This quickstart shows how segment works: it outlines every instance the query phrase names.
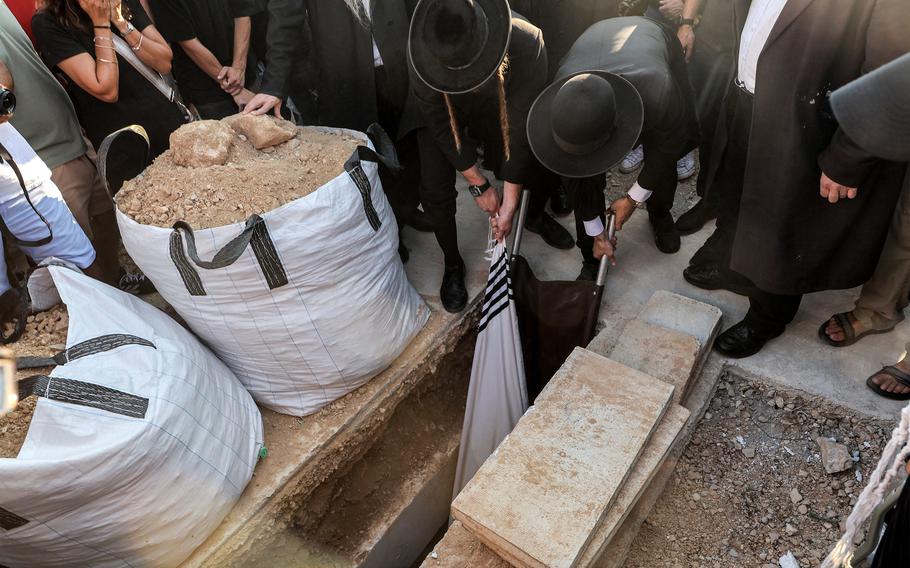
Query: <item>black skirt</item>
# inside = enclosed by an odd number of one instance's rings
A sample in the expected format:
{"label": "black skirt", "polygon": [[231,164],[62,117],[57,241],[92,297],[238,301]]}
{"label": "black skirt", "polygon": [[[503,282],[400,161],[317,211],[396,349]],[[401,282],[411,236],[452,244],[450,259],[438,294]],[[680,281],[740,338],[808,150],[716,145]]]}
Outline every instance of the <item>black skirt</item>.
{"label": "black skirt", "polygon": [[910,567],[910,482],[905,482],[902,492],[895,506],[886,516],[886,529],[875,555],[873,564],[873,568],[905,568]]}

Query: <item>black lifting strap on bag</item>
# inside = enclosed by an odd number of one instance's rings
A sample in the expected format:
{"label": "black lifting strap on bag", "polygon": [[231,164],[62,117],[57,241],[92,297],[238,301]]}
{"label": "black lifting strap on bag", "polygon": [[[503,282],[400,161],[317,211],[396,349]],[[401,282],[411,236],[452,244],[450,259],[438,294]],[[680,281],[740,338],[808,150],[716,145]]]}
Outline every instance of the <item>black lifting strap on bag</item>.
{"label": "black lifting strap on bag", "polygon": [[[183,221],[176,222],[173,226],[174,230],[171,234],[169,250],[171,258],[191,296],[205,296],[206,292],[198,273],[193,265],[209,270],[225,268],[235,263],[249,246],[251,246],[269,289],[275,289],[288,283],[287,275],[264,219],[255,213],[248,218],[241,233],[216,252],[211,261],[204,261],[198,255],[194,232],[190,225]],[[184,239],[186,243],[186,254],[184,250]]]}
{"label": "black lifting strap on bag", "polygon": [[397,175],[402,169],[397,157],[394,144],[382,127],[375,123],[367,129],[367,133],[376,150],[375,151],[365,146],[358,146],[345,164],[344,168],[360,192],[366,217],[374,231],[378,231],[382,224],[381,220],[373,204],[371,193],[372,189],[368,178],[362,168],[361,162],[373,162],[378,163]]}
{"label": "black lifting strap on bag", "polygon": [[53,240],[53,231],[48,221],[35,207],[31,199],[23,177],[19,168],[9,151],[0,142],[0,160],[10,165],[16,176],[26,200],[28,204],[45,226],[48,232],[48,236],[38,240],[32,241],[22,240],[10,232],[4,221],[2,224],[2,230],[6,232],[12,238],[14,242],[20,246],[31,247],[36,247],[45,245],[49,243]]}
{"label": "black lifting strap on bag", "polygon": [[[116,414],[132,418],[144,419],[148,408],[149,399],[96,384],[53,376],[37,375],[18,381],[18,394],[20,400],[33,395],[71,404],[95,408]],[[61,365],[85,357],[112,350],[127,345],[135,345],[158,349],[152,342],[136,336],[125,334],[109,334],[84,341],[54,356],[53,361]],[[11,531],[27,524],[31,521],[0,506],[0,530]]]}
{"label": "black lifting strap on bag", "polygon": [[[133,418],[144,418],[148,407],[149,399],[96,384],[54,376],[36,375],[21,380],[18,384],[18,391],[20,400],[32,395],[73,404],[90,407]],[[152,342],[136,336],[125,334],[109,334],[84,341],[52,357],[52,362],[61,365],[79,359],[130,345],[157,348]]]}

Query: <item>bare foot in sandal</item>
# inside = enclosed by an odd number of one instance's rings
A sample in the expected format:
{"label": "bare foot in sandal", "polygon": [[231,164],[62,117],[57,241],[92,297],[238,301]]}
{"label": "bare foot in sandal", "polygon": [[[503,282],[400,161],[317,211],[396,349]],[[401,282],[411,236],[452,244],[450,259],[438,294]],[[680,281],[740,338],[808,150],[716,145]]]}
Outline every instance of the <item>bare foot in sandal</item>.
{"label": "bare foot in sandal", "polygon": [[910,399],[910,366],[910,362],[903,360],[890,367],[885,367],[880,371],[869,377],[867,383],[871,389],[883,396],[900,400]]}
{"label": "bare foot in sandal", "polygon": [[834,347],[845,347],[854,344],[865,336],[870,335],[886,333],[892,330],[897,322],[889,327],[881,329],[868,328],[859,322],[852,311],[834,314],[818,328],[818,336],[824,342]]}
{"label": "bare foot in sandal", "polygon": [[[848,333],[842,326],[837,317],[833,316],[828,321],[825,330],[825,335],[834,342],[841,343],[848,339]],[[862,334],[865,329],[855,317],[852,311],[845,313],[853,329],[854,336]]]}

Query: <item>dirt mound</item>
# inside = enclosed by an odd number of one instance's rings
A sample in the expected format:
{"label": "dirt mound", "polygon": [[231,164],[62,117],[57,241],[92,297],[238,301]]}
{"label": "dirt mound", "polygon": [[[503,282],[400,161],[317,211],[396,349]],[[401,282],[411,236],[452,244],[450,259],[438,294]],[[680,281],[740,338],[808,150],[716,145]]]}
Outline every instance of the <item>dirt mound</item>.
{"label": "dirt mound", "polygon": [[[168,227],[180,219],[197,229],[215,227],[243,221],[252,214],[262,214],[310,193],[343,172],[343,165],[360,142],[351,136],[326,133],[265,117],[254,120],[235,116],[219,121],[203,121],[183,126],[172,135],[172,148],[164,153],[136,179],[127,182],[117,196],[118,208],[139,223]],[[222,145],[197,138],[207,136],[207,132],[216,134],[219,141],[229,135],[231,139],[225,161],[220,163]],[[196,151],[197,146],[204,149],[216,145],[210,157],[207,150]],[[205,154],[202,162],[191,157]]]}
{"label": "dirt mound", "polygon": [[[68,314],[65,306],[59,305],[48,311],[29,316],[24,334],[18,341],[8,346],[17,357],[30,356],[49,357],[66,348]],[[38,397],[31,396],[21,401],[13,412],[0,417],[0,458],[15,458],[25,440]],[[48,373],[53,367],[25,369],[17,371],[17,379]]]}

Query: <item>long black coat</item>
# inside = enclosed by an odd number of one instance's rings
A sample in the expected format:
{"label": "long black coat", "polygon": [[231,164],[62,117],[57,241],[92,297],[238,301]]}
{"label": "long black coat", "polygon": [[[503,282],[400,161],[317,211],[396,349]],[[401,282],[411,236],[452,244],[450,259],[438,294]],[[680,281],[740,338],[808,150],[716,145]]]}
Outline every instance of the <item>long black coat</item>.
{"label": "long black coat", "polygon": [[[758,62],[752,124],[739,221],[731,267],[754,281],[760,288],[770,292],[792,294],[853,287],[864,283],[874,271],[891,219],[906,165],[876,160],[858,148],[839,130],[827,100],[829,92],[910,50],[910,15],[905,0],[789,0],[772,30]],[[819,196],[819,181],[822,170],[834,181],[859,189],[858,198],[831,204]],[[736,41],[743,30],[750,1],[735,0]],[[717,155],[727,142],[721,133]]]}
{"label": "long black coat", "polygon": [[[395,100],[406,101],[408,94],[407,42],[410,19],[416,0],[370,0],[371,18],[359,21],[344,0],[269,0],[267,9],[269,13],[267,68],[262,91],[277,96],[285,95],[288,77],[293,68],[292,59],[304,25],[310,26],[318,77],[315,83],[317,92],[317,109],[320,125],[350,128],[363,131],[378,118],[372,44],[374,38],[380,52]],[[418,111],[410,104],[405,107],[406,113]]]}

